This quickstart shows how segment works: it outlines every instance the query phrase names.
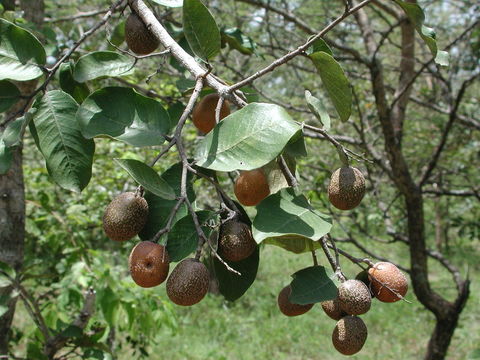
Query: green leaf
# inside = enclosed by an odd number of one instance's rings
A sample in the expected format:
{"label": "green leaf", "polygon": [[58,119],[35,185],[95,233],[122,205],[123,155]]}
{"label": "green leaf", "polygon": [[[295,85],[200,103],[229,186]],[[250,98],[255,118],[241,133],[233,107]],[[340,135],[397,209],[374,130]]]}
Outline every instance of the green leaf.
{"label": "green leaf", "polygon": [[73,76],[76,81],[81,83],[104,76],[122,76],[131,74],[134,66],[134,59],[125,55],[110,51],[96,51],[83,56],[78,60],[74,67]]}
{"label": "green leaf", "polygon": [[0,306],[0,317],[4,315],[9,309],[7,306],[1,305]]}
{"label": "green leaf", "polygon": [[11,149],[7,146],[5,144],[4,140],[0,138],[0,175],[2,175],[6,174],[11,167],[12,163],[12,154]]}
{"label": "green leaf", "polygon": [[330,231],[332,225],[330,217],[312,208],[307,199],[302,195],[297,195],[292,188],[286,188],[281,190],[275,194],[271,195],[262,201],[257,207],[257,214],[253,222],[253,235],[257,243],[266,242],[266,243],[279,246],[295,253],[300,253],[309,251],[320,246],[317,241]]}
{"label": "green leaf", "polygon": [[172,7],[174,8],[183,6],[183,0],[151,0],[154,2],[158,4],[163,5],[168,7]]}
{"label": "green leaf", "polygon": [[221,31],[221,37],[222,41],[228,44],[231,48],[236,50],[245,55],[250,55],[254,53],[257,47],[255,42],[249,37],[244,34],[240,29],[236,28],[228,28]]}
{"label": "green leaf", "polygon": [[306,147],[305,139],[302,133],[299,133],[298,139],[292,138],[285,148],[285,152],[284,153],[291,157],[295,158],[300,157],[306,157],[308,154]]}
{"label": "green leaf", "polygon": [[5,275],[1,273],[0,274],[0,288],[6,287],[10,285],[12,281],[11,280],[10,278],[9,278]]}
{"label": "green leaf", "polygon": [[[143,240],[149,240],[161,229],[165,226],[172,209],[176,205],[177,201],[175,200],[166,200],[147,192],[145,195],[149,208],[147,223],[139,234],[139,237]],[[180,189],[181,185],[182,165],[180,162],[172,166],[163,173],[161,177],[165,180],[174,191],[177,198],[182,194]],[[189,173],[187,175],[187,196],[191,203],[195,201],[195,195],[192,184],[193,178],[193,174]],[[175,217],[172,224],[184,217],[189,213],[186,205],[182,204]]]}
{"label": "green leaf", "polygon": [[25,81],[34,79],[43,75],[43,71],[39,65],[44,65],[46,60],[46,54],[43,47],[36,37],[29,32],[12,23],[0,18],[0,80],[9,79],[19,81]]}
{"label": "green leaf", "polygon": [[305,97],[309,108],[312,112],[322,124],[324,129],[329,132],[331,124],[329,115],[326,108],[321,100],[313,96],[307,89],[305,92]]}
{"label": "green leaf", "polygon": [[175,199],[175,194],[172,188],[168,184],[168,183],[159,176],[156,171],[149,166],[140,161],[131,159],[115,159],[116,162],[130,174],[130,176],[147,190],[160,197],[166,199],[171,200]]}
{"label": "green leaf", "polygon": [[[171,262],[177,262],[183,259],[196,250],[198,243],[198,237],[192,217],[187,215],[175,223],[171,230],[168,234],[167,251]],[[206,226],[208,221],[209,220],[215,217],[215,213],[210,211],[201,211],[196,212],[200,224],[207,238],[211,231],[210,227]]]}
{"label": "green leaf", "polygon": [[309,55],[313,54],[313,53],[321,51],[333,56],[333,53],[331,49],[328,45],[323,39],[319,38],[314,41],[312,45],[307,49],[306,54]]}
{"label": "green leaf", "polygon": [[15,270],[8,264],[2,261],[0,261],[0,273],[3,273],[7,275],[12,278],[15,278],[15,274],[16,274]]}
{"label": "green leaf", "polygon": [[300,127],[283,108],[277,105],[260,103],[254,103],[248,105],[225,118],[200,142],[197,148],[195,158],[199,166],[217,171],[250,170],[258,168],[270,162],[280,154],[291,138],[300,131]]}
{"label": "green leaf", "polygon": [[67,63],[62,63],[59,70],[59,80],[61,89],[72,96],[79,104],[83,102],[89,95],[90,91],[87,85],[82,83],[77,82],[73,77],[73,64],[69,62]]}
{"label": "green leaf", "polygon": [[97,295],[100,299],[99,303],[106,322],[112,327],[116,326],[117,315],[120,307],[120,301],[118,297],[113,290],[109,287],[107,287]]}
{"label": "green leaf", "polygon": [[[110,41],[112,44],[118,47],[119,46],[124,42],[125,38],[125,21],[120,21],[115,27],[111,34]],[[115,49],[110,43],[108,49],[113,50]]]}
{"label": "green leaf", "polygon": [[185,36],[194,54],[207,63],[216,55],[220,52],[221,44],[221,38],[219,29],[212,15],[200,0],[184,0],[183,9],[183,27]]}
{"label": "green leaf", "polygon": [[80,327],[73,325],[69,325],[66,329],[61,332],[61,335],[68,338],[78,338],[82,337],[83,333],[83,331]]}
{"label": "green leaf", "polygon": [[351,114],[352,100],[352,94],[349,82],[340,64],[329,54],[322,51],[321,51],[310,54],[309,56],[319,72],[321,79],[334,106],[341,120],[344,121],[348,120]]}
{"label": "green leaf", "polygon": [[20,100],[20,96],[21,94],[18,88],[14,84],[10,82],[5,80],[0,80],[0,112],[6,111],[17,102]]}
{"label": "green leaf", "polygon": [[40,99],[35,102],[34,106],[37,110],[31,125],[31,131],[38,147],[45,159],[47,168],[49,173],[57,184],[65,189],[79,192],[85,188],[89,182],[92,172],[92,165],[95,146],[93,140],[88,140],[83,137],[75,118],[78,105],[70,95],[60,90],[54,90],[47,93]]}
{"label": "green leaf", "polygon": [[334,274],[328,275],[324,266],[313,266],[300,270],[292,275],[293,279],[291,283],[291,288],[292,290],[289,299],[292,303],[304,305],[336,299],[337,295],[337,287],[338,281],[332,280]]}
{"label": "green leaf", "polygon": [[257,247],[253,254],[243,260],[236,262],[225,261],[228,265],[239,272],[240,272],[241,276],[229,271],[215,256],[214,260],[214,267],[219,286],[220,293],[229,301],[235,301],[243,295],[254,282],[257,274],[259,263],[259,248]]}
{"label": "green leaf", "polygon": [[435,62],[443,66],[447,66],[449,63],[449,54],[444,51],[438,51],[436,39],[436,34],[434,29],[425,26],[425,15],[422,9],[418,4],[406,2],[401,0],[394,0],[403,10],[413,24],[416,30],[429,48],[432,54],[435,58]]}
{"label": "green leaf", "polygon": [[165,141],[164,135],[170,130],[170,120],[167,112],[158,101],[152,99],[139,94],[130,88],[120,87],[106,87],[91,94],[80,106],[76,116],[81,128],[83,135],[87,138],[106,135],[138,147],[160,145]]}

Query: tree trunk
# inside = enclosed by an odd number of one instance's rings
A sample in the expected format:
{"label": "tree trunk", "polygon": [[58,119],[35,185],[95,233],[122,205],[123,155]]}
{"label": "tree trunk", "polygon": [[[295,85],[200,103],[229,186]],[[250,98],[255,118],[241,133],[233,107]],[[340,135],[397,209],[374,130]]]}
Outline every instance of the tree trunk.
{"label": "tree trunk", "polygon": [[[22,149],[18,148],[13,152],[12,167],[6,175],[0,175],[0,261],[4,262],[14,267],[17,271],[21,269],[23,261],[24,240],[25,230],[25,212],[24,189],[22,162]],[[8,351],[8,343],[10,335],[10,329],[15,310],[16,297],[8,302],[8,310],[0,319],[0,355],[7,355]],[[9,296],[13,289],[10,287],[0,289],[0,296]]]}
{"label": "tree trunk", "polygon": [[[24,182],[22,164],[22,149],[21,146],[13,150],[12,167],[5,175],[0,175],[0,261],[4,262],[12,266],[16,271],[20,271],[23,265],[24,251],[25,225],[25,205]],[[17,297],[8,301],[8,310],[0,319],[0,355],[8,355],[8,345],[11,334],[11,326],[15,312]],[[44,4],[43,0],[21,0],[21,6],[25,13],[25,18],[40,27],[43,22],[44,12]],[[36,86],[37,80],[19,83],[18,82],[17,86],[23,95],[30,95]],[[22,100],[9,111],[5,116],[8,117],[15,113],[25,105],[25,100]],[[8,287],[0,289],[0,296],[8,296],[12,295],[12,288]]]}

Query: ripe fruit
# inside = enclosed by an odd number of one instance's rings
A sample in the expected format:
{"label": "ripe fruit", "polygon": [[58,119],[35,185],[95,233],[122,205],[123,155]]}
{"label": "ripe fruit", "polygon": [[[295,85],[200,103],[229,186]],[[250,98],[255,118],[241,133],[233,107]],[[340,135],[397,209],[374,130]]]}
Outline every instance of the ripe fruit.
{"label": "ripe fruit", "polygon": [[374,298],[375,296],[371,290],[371,283],[369,279],[368,272],[367,270],[362,270],[356,275],[355,279],[358,280],[362,281],[367,287],[369,289],[371,297]]}
{"label": "ripe fruit", "polygon": [[370,309],[371,303],[371,296],[369,290],[364,283],[359,280],[347,280],[341,284],[338,288],[338,299],[341,309],[350,315],[358,315],[366,313]]}
{"label": "ripe fruit", "polygon": [[351,167],[343,167],[338,169],[332,174],[328,190],[329,199],[332,205],[341,210],[350,210],[359,205],[365,193],[365,180],[363,174],[357,168]]}
{"label": "ripe fruit", "polygon": [[137,14],[131,13],[128,17],[125,24],[125,39],[129,49],[138,55],[146,55],[152,53],[159,45],[159,41],[150,31]]}
{"label": "ripe fruit", "polygon": [[148,204],[144,198],[132,192],[127,192],[119,195],[113,199],[106,209],[103,218],[103,227],[106,234],[110,239],[117,241],[125,241],[130,239],[139,233],[146,223],[148,215]]}
{"label": "ripe fruit", "polygon": [[327,315],[331,318],[335,320],[339,320],[343,317],[347,315],[341,308],[337,297],[333,300],[329,300],[321,303],[322,308]]}
{"label": "ripe fruit", "polygon": [[406,277],[394,264],[387,262],[378,262],[368,270],[369,278],[371,282],[371,288],[377,299],[383,302],[395,302],[404,297],[408,289],[408,283]]}
{"label": "ripe fruit", "polygon": [[[193,110],[192,117],[193,122],[197,129],[198,129],[204,133],[208,133],[214,128],[216,124],[215,113],[217,104],[219,99],[219,95],[215,93],[206,95],[198,104],[196,104]],[[230,114],[230,107],[228,101],[225,100],[222,105],[220,112],[220,120],[221,120]]]}
{"label": "ripe fruit", "polygon": [[256,169],[249,171],[242,171],[240,175],[237,179],[234,186],[234,193],[238,200],[242,205],[249,206],[254,206],[261,202],[265,198],[270,194],[270,191],[267,179],[265,175],[261,169]]}
{"label": "ripe fruit", "polygon": [[220,227],[220,234],[218,246],[218,251],[220,256],[227,260],[236,262],[244,259],[250,256],[255,250],[257,245],[252,236],[251,228],[247,224],[233,220],[229,220]]}
{"label": "ripe fruit", "polygon": [[187,306],[193,305],[201,301],[208,291],[209,287],[209,273],[205,265],[197,260],[192,258],[188,258],[181,261],[175,268],[170,275],[167,281],[166,288],[167,294],[171,301],[178,305]]}
{"label": "ripe fruit", "polygon": [[129,262],[130,274],[137,285],[147,288],[159,285],[164,282],[167,277],[169,269],[169,258],[165,247],[161,245],[148,241],[142,241],[133,248],[129,258]]}
{"label": "ripe fruit", "polygon": [[291,293],[291,287],[292,286],[288,285],[282,289],[279,294],[277,300],[279,309],[284,315],[289,316],[296,316],[301,315],[307,312],[312,308],[314,304],[308,304],[304,305],[296,304],[290,302],[289,297]]}
{"label": "ripe fruit", "polygon": [[337,322],[337,323],[332,334],[332,342],[337,351],[345,355],[352,355],[361,350],[367,338],[368,333],[367,328],[362,319],[356,316],[345,316]]}

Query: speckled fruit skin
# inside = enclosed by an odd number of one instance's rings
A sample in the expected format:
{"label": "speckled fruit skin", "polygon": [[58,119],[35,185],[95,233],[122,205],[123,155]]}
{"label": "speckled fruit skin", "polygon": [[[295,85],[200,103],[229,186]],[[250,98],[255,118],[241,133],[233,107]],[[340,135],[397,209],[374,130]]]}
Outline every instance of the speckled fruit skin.
{"label": "speckled fruit skin", "polygon": [[290,317],[297,316],[301,315],[307,312],[312,308],[314,304],[308,304],[304,305],[296,304],[290,302],[289,297],[291,293],[291,289],[290,284],[281,290],[278,296],[277,300],[278,306],[281,312],[285,315]]}
{"label": "speckled fruit skin", "polygon": [[332,174],[328,190],[329,201],[335,208],[342,210],[351,210],[359,205],[365,194],[365,180],[363,174],[356,167],[343,167],[338,169]]}
{"label": "speckled fruit skin", "polygon": [[132,192],[126,192],[115,197],[106,209],[103,218],[103,227],[106,234],[110,239],[117,241],[125,241],[130,239],[136,235],[142,230],[146,223],[148,215],[148,204],[144,198]]}
{"label": "speckled fruit skin", "polygon": [[169,268],[169,257],[166,249],[164,246],[148,241],[142,241],[133,248],[129,258],[129,267],[131,276],[135,283],[140,286],[146,288],[156,286],[164,282],[168,276]]}
{"label": "speckled fruit skin", "polygon": [[138,55],[146,55],[151,53],[158,47],[160,43],[158,39],[150,32],[141,19],[135,13],[131,13],[128,17],[125,24],[125,39],[128,46],[131,51]]}
{"label": "speckled fruit skin", "polygon": [[257,244],[253,238],[250,226],[244,223],[233,220],[229,220],[220,227],[220,233],[218,247],[219,255],[226,260],[235,262],[243,260],[247,258],[255,251]]}
{"label": "speckled fruit skin", "polygon": [[[219,99],[219,95],[215,93],[207,95],[203,98],[195,106],[193,110],[192,117],[193,122],[196,128],[206,134],[210,132],[214,128],[216,124],[215,113],[217,104]],[[222,105],[220,112],[220,120],[221,120],[230,114],[230,108],[229,103],[226,99]]]}
{"label": "speckled fruit skin", "polygon": [[175,268],[170,275],[167,281],[166,288],[167,294],[171,301],[178,305],[187,306],[193,305],[201,301],[209,290],[209,272],[205,265],[197,260],[190,258],[181,261]]}
{"label": "speckled fruit skin", "polygon": [[325,301],[321,303],[322,308],[327,315],[334,320],[339,320],[343,317],[347,315],[341,308],[337,297],[336,299],[332,300]]}
{"label": "speckled fruit skin", "polygon": [[394,264],[387,262],[379,262],[372,266],[368,271],[372,291],[377,299],[383,302],[389,302],[389,303],[398,301],[406,295],[408,288],[408,283],[405,276]]}
{"label": "speckled fruit skin", "polygon": [[270,191],[267,179],[265,175],[261,169],[256,169],[249,171],[242,171],[240,175],[237,179],[235,183],[234,190],[235,195],[240,203],[245,206],[254,206],[261,202],[265,198],[270,194]]}
{"label": "speckled fruit skin", "polygon": [[371,298],[370,291],[362,281],[358,280],[347,280],[341,284],[338,288],[338,299],[341,309],[345,312],[350,315],[360,315],[366,313],[370,309],[371,305]]}
{"label": "speckled fruit skin", "polygon": [[367,328],[362,319],[356,316],[346,316],[338,321],[332,334],[332,342],[337,351],[338,351],[344,355],[353,355],[361,350],[367,338],[368,334]]}

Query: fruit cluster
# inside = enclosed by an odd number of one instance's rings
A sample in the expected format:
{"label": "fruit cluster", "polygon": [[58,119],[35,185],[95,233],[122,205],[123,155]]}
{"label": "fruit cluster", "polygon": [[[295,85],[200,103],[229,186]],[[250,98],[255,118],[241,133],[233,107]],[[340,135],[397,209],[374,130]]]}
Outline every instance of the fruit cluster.
{"label": "fruit cluster", "polygon": [[[383,302],[396,302],[404,297],[408,288],[407,280],[403,273],[393,264],[388,262],[379,262],[368,269],[358,274],[356,279],[344,280],[338,288],[336,299],[321,302],[322,308],[327,315],[337,322],[332,334],[332,342],[337,351],[345,355],[353,355],[361,350],[367,338],[368,333],[366,325],[359,316],[369,311],[373,297]],[[280,290],[277,301],[280,311],[287,316],[297,316],[308,312],[315,304],[307,304],[303,305],[292,303],[289,298],[291,293],[291,286],[289,285]]]}

